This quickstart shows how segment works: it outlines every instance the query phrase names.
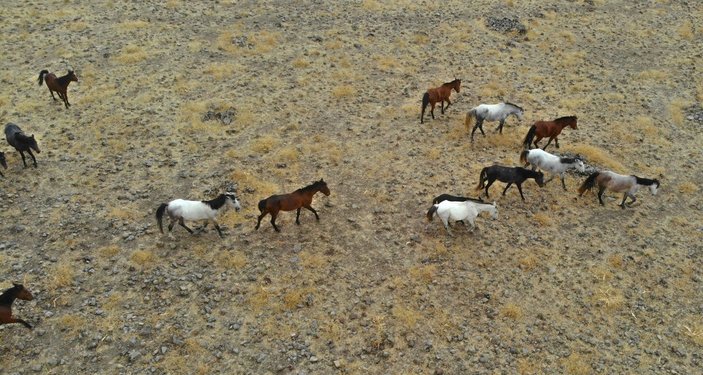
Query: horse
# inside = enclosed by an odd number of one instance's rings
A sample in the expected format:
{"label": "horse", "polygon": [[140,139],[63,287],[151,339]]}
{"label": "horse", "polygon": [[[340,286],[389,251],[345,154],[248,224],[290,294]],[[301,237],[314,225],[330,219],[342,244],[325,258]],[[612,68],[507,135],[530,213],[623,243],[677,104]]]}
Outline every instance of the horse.
{"label": "horse", "polygon": [[476,123],[471,132],[471,139],[473,143],[474,133],[478,128],[485,137],[485,135],[482,126],[484,121],[499,121],[499,125],[495,128],[501,135],[505,121],[509,115],[513,115],[521,121],[524,111],[521,107],[511,103],[500,103],[496,104],[481,104],[467,112],[465,120],[465,127],[467,132],[475,119]]}
{"label": "horse", "polygon": [[452,82],[445,83],[438,87],[428,89],[422,99],[421,120],[421,124],[424,123],[424,117],[425,109],[429,103],[431,106],[431,111],[432,119],[434,119],[434,109],[437,102],[441,102],[441,112],[443,115],[445,110],[444,103],[446,100],[447,104],[446,109],[451,105],[450,95],[453,88],[458,93],[460,92],[461,80],[455,78]]}
{"label": "horse", "polygon": [[271,223],[276,232],[280,232],[280,230],[276,225],[275,221],[279,211],[291,211],[297,209],[296,218],[296,224],[300,226],[299,215],[303,207],[314,213],[318,222],[319,218],[317,211],[311,207],[312,198],[318,192],[322,192],[326,197],[331,194],[326,182],[321,179],[305,187],[298,189],[291,193],[279,195],[274,195],[262,200],[257,204],[261,214],[259,215],[255,230],[259,229],[261,221],[265,215],[271,214]]}
{"label": "horse", "polygon": [[[7,169],[7,165],[5,156],[4,152],[0,152],[0,165],[2,165],[4,169]],[[0,170],[0,176],[4,177],[4,175]]]}
{"label": "horse", "polygon": [[[525,200],[521,187],[522,182],[532,177],[540,187],[544,187],[543,173],[534,171],[520,167],[508,167],[497,165],[483,168],[480,174],[480,181],[476,189],[477,190],[485,189],[486,197],[489,197],[488,190],[489,188],[496,180],[508,183],[502,193],[503,197],[508,189],[513,183],[517,186],[523,201]],[[487,179],[488,183],[484,185],[484,184]]]}
{"label": "horse", "polygon": [[495,201],[493,204],[480,203],[471,201],[465,201],[461,202],[448,200],[434,205],[427,211],[427,219],[431,222],[435,213],[440,217],[448,234],[452,235],[449,225],[449,220],[458,221],[468,220],[471,225],[471,229],[467,228],[471,233],[476,228],[475,219],[481,212],[489,212],[494,220],[498,218],[498,212]]}
{"label": "horse", "polygon": [[41,87],[42,82],[46,82],[48,88],[53,99],[56,100],[52,92],[56,92],[63,101],[66,108],[70,107],[67,96],[67,88],[70,82],[73,81],[78,82],[78,78],[73,70],[68,70],[67,74],[58,78],[54,73],[51,73],[47,70],[43,70],[39,73],[38,83]]}
{"label": "horse", "polygon": [[37,168],[37,164],[36,159],[31,150],[34,149],[37,153],[41,152],[35,139],[34,135],[28,136],[22,131],[20,127],[12,123],[8,123],[5,128],[6,141],[20,153],[25,169],[27,166],[24,155],[24,151],[27,151],[32,158],[34,167]]}
{"label": "horse", "polygon": [[29,301],[33,300],[33,296],[23,285],[14,283],[12,287],[6,290],[0,295],[0,325],[3,324],[22,323],[26,328],[32,329],[31,325],[22,319],[13,317],[11,307],[15,299],[19,299]]}
{"label": "horse", "polygon": [[577,116],[564,116],[551,121],[537,121],[530,128],[524,139],[523,144],[525,149],[529,149],[532,142],[535,137],[534,144],[536,148],[539,148],[538,143],[542,138],[549,137],[549,140],[542,150],[546,150],[547,147],[554,139],[556,147],[559,149],[558,136],[567,125],[573,129],[577,129]]}
{"label": "horse", "polygon": [[553,176],[544,182],[545,184],[553,179],[556,175],[560,176],[562,184],[564,190],[567,190],[565,185],[564,178],[565,172],[570,169],[573,168],[582,173],[585,172],[585,167],[583,162],[578,156],[574,158],[559,157],[540,149],[524,150],[520,156],[520,161],[526,164],[525,166],[532,164],[533,168],[538,168],[543,171],[549,172]]}
{"label": "horse", "polygon": [[651,179],[643,178],[633,175],[628,176],[615,173],[611,171],[599,171],[591,174],[578,189],[579,196],[582,196],[584,192],[598,185],[598,199],[600,204],[605,205],[601,197],[606,189],[616,192],[625,192],[620,206],[624,210],[627,197],[631,197],[631,202],[627,205],[632,205],[636,200],[635,194],[642,186],[648,186],[652,195],[657,194],[660,183],[657,179]]}
{"label": "horse", "polygon": [[456,196],[448,194],[441,194],[433,199],[432,203],[435,204],[441,203],[443,201],[457,201],[455,202],[471,201],[480,203],[484,203],[484,202],[480,197],[478,198],[465,197],[461,196]]}
{"label": "horse", "polygon": [[206,221],[204,226],[200,229],[205,229],[210,221],[213,223],[220,237],[223,238],[223,235],[216,219],[219,213],[225,210],[227,206],[231,206],[238,212],[241,208],[239,201],[235,194],[230,192],[220,194],[217,198],[207,201],[197,201],[178,199],[172,200],[168,204],[164,203],[157,208],[156,217],[160,231],[163,234],[162,220],[164,213],[168,213],[170,220],[168,227],[170,233],[176,221],[191,234],[195,233],[189,227],[185,225],[184,220],[195,221]]}

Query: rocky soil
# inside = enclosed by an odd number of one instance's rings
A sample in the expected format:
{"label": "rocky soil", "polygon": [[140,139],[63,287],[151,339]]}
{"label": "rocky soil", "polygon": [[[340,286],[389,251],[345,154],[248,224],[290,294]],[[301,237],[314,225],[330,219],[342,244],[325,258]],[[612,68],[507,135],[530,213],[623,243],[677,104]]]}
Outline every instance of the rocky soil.
{"label": "rocky soil", "polygon": [[[35,295],[34,301],[15,301],[13,312],[36,327],[30,331],[19,325],[0,325],[0,372],[10,374],[176,373],[365,374],[485,374],[698,373],[703,366],[703,287],[701,242],[703,235],[701,102],[703,98],[701,43],[703,7],[692,1],[573,1],[550,4],[540,1],[389,1],[325,2],[250,1],[170,2],[61,1],[8,3],[1,14],[0,121],[16,123],[39,140],[38,169],[23,167],[18,153],[3,145],[9,165],[0,181],[0,288],[22,281]],[[480,169],[494,163],[517,165],[521,141],[533,121],[577,114],[579,130],[565,129],[557,153],[584,156],[590,167],[660,179],[663,187],[655,197],[643,188],[632,208],[619,209],[620,194],[608,193],[603,207],[592,192],[579,198],[575,190],[585,176],[569,174],[565,192],[556,180],[541,188],[528,181],[523,203],[514,187],[501,197],[502,183],[490,191],[499,208],[499,220],[479,217],[478,230],[470,234],[455,226],[455,237],[448,237],[439,222],[424,218],[433,196],[443,193],[474,195]],[[175,198],[208,199],[236,187],[244,209],[221,217],[225,239],[208,229],[191,236],[177,227],[171,237],[160,234],[153,216],[157,205]],[[268,195],[295,190],[323,177],[333,194],[314,198],[321,221],[304,211],[298,227],[292,212],[279,215],[280,234],[265,221],[256,232],[257,202]],[[515,102],[528,110],[522,122],[510,117],[501,136],[490,122],[472,145],[463,124],[465,113],[476,104]],[[445,114],[419,125],[420,100],[426,89],[461,77],[462,87]],[[35,82],[42,68],[61,75],[73,67],[80,79],[69,86],[69,110]]]}

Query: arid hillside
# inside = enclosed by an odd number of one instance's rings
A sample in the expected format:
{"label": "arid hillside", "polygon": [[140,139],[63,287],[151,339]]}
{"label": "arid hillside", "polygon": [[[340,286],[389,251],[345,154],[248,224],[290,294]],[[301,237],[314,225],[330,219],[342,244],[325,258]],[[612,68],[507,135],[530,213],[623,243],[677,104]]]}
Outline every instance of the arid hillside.
{"label": "arid hillside", "polygon": [[[701,199],[703,126],[703,5],[695,1],[519,1],[183,1],[10,1],[0,15],[0,124],[15,123],[39,141],[38,168],[23,168],[19,153],[2,141],[8,167],[0,178],[0,290],[20,281],[35,295],[32,301],[15,301],[12,312],[35,326],[32,331],[18,324],[0,326],[0,373],[15,374],[341,374],[694,374],[703,369],[703,203]],[[657,196],[642,188],[634,205],[620,209],[621,193],[606,192],[601,207],[594,190],[578,197],[577,189],[587,175],[569,172],[564,192],[558,178],[541,188],[530,179],[523,185],[524,202],[514,186],[501,196],[505,184],[498,182],[488,192],[500,211],[495,221],[482,214],[472,234],[456,223],[450,238],[439,221],[425,218],[433,197],[442,193],[476,196],[480,170],[495,163],[517,167],[523,138],[534,121],[577,115],[578,129],[565,129],[547,151],[584,158],[589,170],[607,169],[662,181]],[[177,225],[170,236],[160,234],[154,216],[157,206],[176,198],[209,199],[235,188],[243,209],[220,216],[224,239],[211,227],[191,235]],[[277,234],[266,217],[255,232],[259,199],[307,186],[323,177],[332,195],[317,194],[312,204],[321,220],[303,208],[298,226],[293,211],[279,214]],[[503,101],[515,103],[526,109],[522,121],[510,116],[501,136],[490,121],[471,144],[463,119],[472,106]],[[421,99],[426,90],[456,78],[463,81],[448,110],[419,122]],[[62,76],[73,68],[79,80],[68,85],[68,110],[36,81],[43,68]]]}

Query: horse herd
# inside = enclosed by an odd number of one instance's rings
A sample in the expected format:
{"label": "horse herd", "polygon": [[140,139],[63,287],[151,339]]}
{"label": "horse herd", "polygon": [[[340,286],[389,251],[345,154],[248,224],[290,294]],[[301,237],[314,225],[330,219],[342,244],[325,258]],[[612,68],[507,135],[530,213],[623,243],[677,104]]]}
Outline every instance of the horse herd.
{"label": "horse herd", "polygon": [[[476,190],[483,190],[489,199],[489,189],[496,180],[506,183],[502,195],[514,184],[524,202],[522,183],[532,178],[541,188],[558,175],[565,191],[564,173],[571,168],[583,173],[585,169],[584,163],[578,156],[574,158],[562,157],[544,151],[554,141],[555,147],[559,149],[558,136],[566,126],[577,129],[577,116],[567,116],[551,121],[537,121],[530,128],[524,140],[520,160],[524,167],[510,167],[494,165],[481,169]],[[178,199],[159,205],[156,211],[156,218],[159,229],[163,234],[163,216],[168,215],[170,222],[167,227],[170,233],[176,223],[192,234],[196,233],[184,222],[189,221],[205,221],[204,225],[198,230],[204,230],[211,221],[220,237],[224,237],[216,218],[229,206],[238,211],[242,208],[235,193],[226,192],[211,200],[201,201]],[[467,220],[471,231],[476,227],[475,219],[482,212],[487,212],[496,220],[499,213],[495,203],[484,202],[481,197],[475,198],[443,194],[434,198],[426,216],[430,221],[436,215],[441,219],[448,234],[452,235],[449,223]],[[259,229],[262,219],[267,215],[271,216],[270,223],[276,232],[280,232],[276,219],[280,211],[296,211],[296,224],[300,224],[300,212],[303,207],[312,212],[319,222],[319,215],[311,205],[314,194],[320,192],[329,197],[330,190],[325,181],[321,179],[288,194],[272,195],[258,202],[259,214],[255,228]],[[578,189],[579,196],[597,185],[599,203],[603,205],[602,195],[606,189],[624,194],[620,207],[625,208],[627,197],[631,199],[630,205],[636,201],[634,194],[643,186],[649,187],[652,194],[656,194],[660,184],[658,180],[617,174],[611,171],[600,171],[590,174]],[[481,104],[467,112],[465,122],[466,131],[473,125],[471,136],[472,143],[477,129],[485,136],[482,124],[486,121],[499,121],[496,131],[502,134],[504,123],[511,114],[521,120],[525,110],[512,103],[494,104]],[[434,107],[439,102],[442,114],[451,104],[449,97],[452,91],[460,92],[461,80],[457,79],[426,91],[422,98],[421,123],[427,106],[431,105],[430,114],[434,120]],[[31,324],[12,316],[11,306],[15,299],[32,300],[33,296],[22,284],[14,284],[0,295],[0,324],[19,323],[31,329]],[[24,152],[28,152],[36,169],[37,161],[31,150],[41,153],[34,135],[26,135],[16,124],[8,123],[5,128],[6,141],[19,152],[25,168],[27,167]],[[79,80],[71,69],[65,76],[59,77],[43,69],[39,76],[39,85],[45,82],[53,99],[56,92],[66,108],[70,107],[67,95],[67,88],[70,82]],[[0,164],[6,169],[7,165],[4,153],[0,152]],[[542,138],[549,138],[547,144],[540,150],[538,143]],[[544,172],[551,174],[551,178],[544,180]],[[523,168],[532,165],[531,169]]]}

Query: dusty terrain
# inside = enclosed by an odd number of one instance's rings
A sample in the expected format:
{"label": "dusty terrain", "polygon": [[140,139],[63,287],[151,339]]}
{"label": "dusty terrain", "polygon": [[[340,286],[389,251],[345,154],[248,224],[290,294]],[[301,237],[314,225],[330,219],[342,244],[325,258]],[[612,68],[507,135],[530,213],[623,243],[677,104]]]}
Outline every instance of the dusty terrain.
{"label": "dusty terrain", "polygon": [[[69,1],[4,3],[1,20],[0,121],[16,123],[40,140],[39,169],[23,169],[18,153],[4,145],[9,167],[0,180],[0,288],[22,280],[36,299],[15,302],[14,313],[36,326],[32,332],[19,325],[0,326],[0,373],[107,373],[480,374],[699,373],[703,367],[702,171],[703,7],[695,1],[571,1],[548,5],[541,1],[456,1],[256,2],[252,1],[170,2]],[[642,189],[634,206],[622,211],[617,194],[609,193],[602,208],[592,192],[577,200],[576,189],[585,176],[568,175],[566,193],[555,180],[541,189],[528,181],[523,202],[514,188],[501,198],[502,183],[490,190],[500,210],[499,219],[478,218],[479,229],[470,235],[457,226],[455,238],[448,237],[438,221],[424,218],[432,197],[443,192],[474,195],[480,169],[493,163],[516,165],[522,139],[532,121],[577,114],[580,129],[563,131],[558,152],[583,155],[590,166],[662,180],[657,197]],[[171,238],[159,234],[153,215],[158,204],[176,198],[207,199],[235,183],[244,210],[223,215],[224,240],[211,231],[191,236],[178,227]],[[333,194],[313,201],[321,220],[303,211],[300,226],[294,224],[294,213],[281,213],[277,234],[266,221],[254,232],[257,201],[271,194],[291,191],[324,177]],[[469,143],[463,116],[473,105],[503,101],[516,102],[527,110],[522,122],[510,117],[501,137],[487,122],[488,135]],[[445,114],[419,125],[420,99],[426,89],[462,77],[463,87]],[[61,74],[74,67],[80,81],[69,86],[69,110],[35,82],[42,68]]]}

